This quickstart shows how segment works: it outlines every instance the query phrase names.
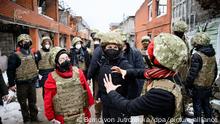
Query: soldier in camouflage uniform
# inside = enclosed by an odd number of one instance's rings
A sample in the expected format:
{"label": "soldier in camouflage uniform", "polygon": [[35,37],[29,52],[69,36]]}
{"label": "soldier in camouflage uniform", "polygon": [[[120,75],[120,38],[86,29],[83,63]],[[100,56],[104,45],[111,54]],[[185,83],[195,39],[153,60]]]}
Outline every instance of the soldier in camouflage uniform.
{"label": "soldier in camouflage uniform", "polygon": [[[191,58],[191,64],[188,75],[187,76],[186,83],[188,88],[192,89],[194,114],[195,120],[196,118],[195,123],[201,123],[202,111],[204,112],[204,116],[206,119],[211,119],[212,117],[212,109],[211,109],[209,101],[211,96],[212,90],[212,85],[216,78],[217,74],[217,64],[215,56],[215,51],[213,47],[210,43],[210,39],[207,33],[201,32],[199,33],[198,33],[192,38],[191,43],[192,45],[195,49]],[[209,121],[211,124],[210,120]]]}
{"label": "soldier in camouflage uniform", "polygon": [[[148,51],[149,57],[151,62],[153,63],[153,67],[150,69],[137,70],[133,69],[124,70],[117,67],[112,68],[113,72],[117,73],[121,73],[123,78],[142,78],[147,79],[151,86],[148,87],[148,92],[144,95],[135,99],[130,101],[118,94],[115,90],[119,85],[116,86],[112,84],[111,75],[108,78],[107,74],[104,80],[109,99],[113,102],[114,107],[120,110],[125,113],[133,115],[151,115],[156,123],[179,123],[180,120],[181,122],[182,101],[181,87],[178,85],[180,82],[177,77],[176,72],[183,62],[187,61],[187,50],[186,46],[182,40],[178,37],[171,34],[163,33],[154,38],[154,40],[149,44]],[[144,121],[149,121],[148,119]]]}
{"label": "soldier in camouflage uniform", "polygon": [[[38,110],[36,104],[36,90],[35,85],[36,81],[38,78],[38,71],[36,63],[35,64],[36,59],[35,55],[31,52],[30,48],[32,44],[32,40],[30,36],[26,34],[22,34],[18,36],[17,40],[17,44],[19,48],[16,52],[9,56],[7,73],[9,84],[10,89],[14,91],[17,90],[17,95],[18,101],[21,107],[21,111],[23,118],[24,123],[25,123],[31,120],[32,121],[38,121],[37,114],[38,114]],[[28,101],[28,106],[27,103],[27,99]]]}
{"label": "soldier in camouflage uniform", "polygon": [[49,36],[44,36],[43,38],[42,36],[42,41],[41,45],[42,47],[37,53],[39,61],[38,59],[38,64],[39,74],[43,77],[40,80],[40,87],[42,87],[43,93],[42,91],[44,97],[44,84],[47,78],[48,74],[54,70],[53,66],[50,65],[49,61],[49,57],[50,49],[52,45],[52,42]]}
{"label": "soldier in camouflage uniform", "polygon": [[149,60],[147,50],[148,46],[150,42],[150,38],[147,34],[146,36],[143,36],[141,41],[143,48],[141,51],[143,57],[146,67],[147,68],[151,68],[151,66],[152,66],[150,61]]}
{"label": "soldier in camouflage uniform", "polygon": [[83,43],[81,39],[82,38],[76,37],[74,37],[72,41],[72,46],[74,47],[70,49],[70,53],[71,61],[72,65],[76,66],[81,69],[83,70],[84,74],[87,74],[88,69],[90,62],[90,56],[88,50],[82,45]]}
{"label": "soldier in camouflage uniform", "polygon": [[[186,33],[188,29],[188,25],[183,21],[178,21],[174,23],[173,30],[173,34],[177,36],[183,40],[187,47],[187,51],[188,55],[187,58],[188,58],[186,63],[183,63],[181,67],[180,67],[178,71],[180,76],[181,82],[184,84],[186,80],[187,74],[189,70],[190,64],[190,53],[189,44],[185,36],[185,32]],[[188,89],[182,85],[183,86],[182,90],[183,98],[183,116],[192,117],[188,112],[189,104],[193,102],[192,101],[188,93],[190,92],[186,90]]]}
{"label": "soldier in camouflage uniform", "polygon": [[49,74],[44,86],[45,90],[44,100],[44,104],[45,114],[48,120],[52,123],[60,122],[62,124],[82,124],[87,123],[91,115],[90,114],[89,108],[94,102],[93,98],[85,77],[82,70],[77,68],[76,66],[72,66],[66,50],[59,47],[55,47],[51,49],[51,51],[49,57],[50,64],[55,68],[55,70]]}

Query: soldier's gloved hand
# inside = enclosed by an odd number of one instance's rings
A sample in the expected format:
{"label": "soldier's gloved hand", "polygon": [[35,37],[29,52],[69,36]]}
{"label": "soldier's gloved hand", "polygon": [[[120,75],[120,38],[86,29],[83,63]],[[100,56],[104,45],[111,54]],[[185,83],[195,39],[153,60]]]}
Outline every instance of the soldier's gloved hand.
{"label": "soldier's gloved hand", "polygon": [[61,124],[61,122],[55,119],[53,119],[49,122],[52,124]]}

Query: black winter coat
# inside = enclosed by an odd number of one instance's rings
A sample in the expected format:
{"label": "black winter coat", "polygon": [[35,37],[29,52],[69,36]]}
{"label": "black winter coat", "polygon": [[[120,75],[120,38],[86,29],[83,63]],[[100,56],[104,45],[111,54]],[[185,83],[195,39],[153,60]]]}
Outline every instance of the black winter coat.
{"label": "black winter coat", "polygon": [[[172,117],[175,111],[175,98],[173,94],[167,91],[160,89],[151,89],[144,95],[140,97],[138,97],[132,100],[128,100],[124,97],[115,91],[113,91],[109,92],[108,96],[110,99],[114,107],[119,110],[126,114],[133,115],[133,116],[142,115],[151,115],[154,117],[167,119],[170,117]],[[144,78],[144,70],[142,69],[137,70],[135,69],[128,69],[127,72],[126,77],[137,78]],[[177,82],[180,80],[176,80],[176,78],[170,77],[169,80]]]}
{"label": "black winter coat", "polygon": [[130,83],[135,83],[135,79],[133,78],[134,79],[129,78],[123,79],[122,78],[121,74],[113,73],[112,73],[111,69],[113,66],[117,66],[123,69],[129,69],[133,68],[128,62],[125,58],[121,57],[114,61],[109,62],[107,59],[103,58],[101,64],[102,62],[98,76],[99,90],[99,95],[104,106],[112,107],[111,101],[110,100],[107,95],[106,89],[104,85],[103,79],[105,75],[106,74],[110,74],[112,75],[112,79],[115,85],[121,85],[117,90],[118,93],[125,97],[129,96],[128,95],[128,92],[132,92],[133,91],[129,91],[128,87]]}
{"label": "black winter coat", "polygon": [[[129,44],[127,42],[126,45],[127,43],[127,48],[124,53],[123,55],[133,67],[133,68],[138,69],[144,69],[145,67],[145,66],[142,55],[140,51],[134,48],[131,48]],[[128,98],[131,99],[135,98],[139,96],[140,96],[141,93],[143,88],[144,82],[144,80],[142,79],[136,79],[136,82],[134,83],[130,83],[129,86],[129,91],[132,91],[128,93]]]}
{"label": "black winter coat", "polygon": [[100,61],[102,57],[102,50],[101,46],[99,46],[96,48],[95,49],[93,53],[93,56],[92,56],[88,70],[87,75],[88,80],[92,79],[95,80],[96,80],[97,76],[99,72],[100,65],[101,65]]}

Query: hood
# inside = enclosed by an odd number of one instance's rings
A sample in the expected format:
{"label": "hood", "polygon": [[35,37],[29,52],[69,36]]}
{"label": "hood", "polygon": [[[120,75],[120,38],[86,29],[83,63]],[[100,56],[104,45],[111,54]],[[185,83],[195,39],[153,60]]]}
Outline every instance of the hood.
{"label": "hood", "polygon": [[206,46],[201,46],[198,48],[196,48],[196,50],[201,52],[208,56],[209,57],[211,57],[215,55],[215,51],[212,45],[211,44]]}

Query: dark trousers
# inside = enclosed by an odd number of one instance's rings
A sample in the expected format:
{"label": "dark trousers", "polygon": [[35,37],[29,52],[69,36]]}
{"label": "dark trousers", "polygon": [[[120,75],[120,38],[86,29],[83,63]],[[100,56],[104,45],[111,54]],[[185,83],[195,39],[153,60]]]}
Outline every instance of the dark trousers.
{"label": "dark trousers", "polygon": [[[209,101],[210,101],[211,93],[211,88],[194,88],[193,91],[193,104],[194,114],[195,122],[193,123],[197,124],[201,124],[202,110],[204,113],[204,117],[206,120],[210,119],[211,121],[212,115],[212,111]],[[204,123],[211,124],[210,120],[209,122],[206,122]]]}
{"label": "dark trousers", "polygon": [[[22,116],[23,116],[23,121],[26,122],[31,120],[33,121],[37,120],[38,108],[37,110],[36,101],[36,91],[35,82],[31,83],[26,82],[28,83],[24,84],[18,84],[17,87],[17,96],[19,104],[20,104]],[[28,100],[28,104],[27,106],[27,102]]]}
{"label": "dark trousers", "polygon": [[103,120],[104,124],[130,124],[130,117],[123,114],[119,111],[117,111],[117,110],[113,108],[109,108],[109,107],[103,105]]}
{"label": "dark trousers", "polygon": [[42,87],[42,95],[44,99],[44,91],[45,93],[44,88],[44,86],[46,79],[47,81],[48,75],[43,75],[41,80],[39,81],[40,83],[40,87]]}

